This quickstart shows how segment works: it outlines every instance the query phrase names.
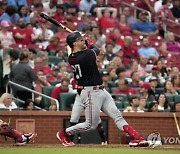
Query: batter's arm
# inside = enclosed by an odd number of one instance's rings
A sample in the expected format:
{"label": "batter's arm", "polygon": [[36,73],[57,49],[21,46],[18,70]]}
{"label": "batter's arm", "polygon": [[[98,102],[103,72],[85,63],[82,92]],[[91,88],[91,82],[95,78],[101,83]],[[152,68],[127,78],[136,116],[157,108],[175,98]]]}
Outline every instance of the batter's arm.
{"label": "batter's arm", "polygon": [[100,53],[100,52],[99,48],[95,45],[93,41],[92,41],[88,38],[86,36],[85,41],[88,48],[89,49],[93,50],[95,52],[96,56]]}

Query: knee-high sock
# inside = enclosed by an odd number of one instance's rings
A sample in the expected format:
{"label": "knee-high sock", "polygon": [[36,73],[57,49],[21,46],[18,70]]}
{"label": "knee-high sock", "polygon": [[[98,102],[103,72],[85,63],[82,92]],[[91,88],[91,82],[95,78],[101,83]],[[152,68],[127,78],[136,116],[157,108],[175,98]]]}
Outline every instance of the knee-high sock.
{"label": "knee-high sock", "polygon": [[[78,123],[70,122],[70,126],[73,126],[77,124]],[[74,135],[71,135],[70,138],[73,143]]]}
{"label": "knee-high sock", "polygon": [[99,124],[97,128],[99,134],[101,139],[101,142],[105,142],[106,140],[106,134],[103,126],[102,123],[99,123]]}
{"label": "knee-high sock", "polygon": [[136,130],[134,130],[132,126],[128,125],[124,125],[123,127],[124,131],[125,132],[129,134],[131,138],[132,139],[134,139],[139,140],[141,138],[139,134]]}

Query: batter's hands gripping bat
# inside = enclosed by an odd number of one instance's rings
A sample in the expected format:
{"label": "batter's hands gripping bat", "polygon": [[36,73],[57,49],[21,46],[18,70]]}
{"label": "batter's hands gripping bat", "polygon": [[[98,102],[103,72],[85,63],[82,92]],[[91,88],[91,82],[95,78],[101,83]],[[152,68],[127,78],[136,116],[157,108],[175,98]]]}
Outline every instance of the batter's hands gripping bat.
{"label": "batter's hands gripping bat", "polygon": [[53,18],[46,14],[42,12],[40,14],[41,17],[50,22],[59,27],[60,27],[65,30],[71,33],[74,32],[62,24],[57,21]]}

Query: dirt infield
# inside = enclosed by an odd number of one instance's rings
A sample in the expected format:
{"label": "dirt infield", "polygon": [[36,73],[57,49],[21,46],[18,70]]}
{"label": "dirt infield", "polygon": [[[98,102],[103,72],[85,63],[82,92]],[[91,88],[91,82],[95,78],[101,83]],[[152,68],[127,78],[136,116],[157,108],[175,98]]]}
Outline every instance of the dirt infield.
{"label": "dirt infield", "polygon": [[[14,144],[0,144],[0,149],[3,148],[66,148],[60,144],[27,144],[23,146],[18,146]],[[127,146],[129,145],[115,144],[102,145],[96,144],[77,144],[73,147],[76,148],[109,148],[120,149],[118,148],[123,149],[132,149],[134,148]],[[146,149],[163,150],[167,150],[180,151],[180,146],[178,145],[164,145],[154,148],[142,148],[138,147],[134,149]]]}

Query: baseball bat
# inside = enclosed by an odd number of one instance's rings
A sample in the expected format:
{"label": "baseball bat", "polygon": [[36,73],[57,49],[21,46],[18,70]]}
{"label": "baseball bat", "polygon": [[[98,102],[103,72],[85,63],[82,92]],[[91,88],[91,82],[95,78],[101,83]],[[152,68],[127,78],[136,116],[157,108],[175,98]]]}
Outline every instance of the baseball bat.
{"label": "baseball bat", "polygon": [[179,137],[180,135],[180,129],[177,121],[176,114],[177,113],[173,113],[174,118],[176,126],[178,133]]}
{"label": "baseball bat", "polygon": [[59,27],[60,27],[65,30],[71,33],[74,32],[68,28],[53,18],[46,14],[42,12],[40,14],[41,17],[50,22]]}

